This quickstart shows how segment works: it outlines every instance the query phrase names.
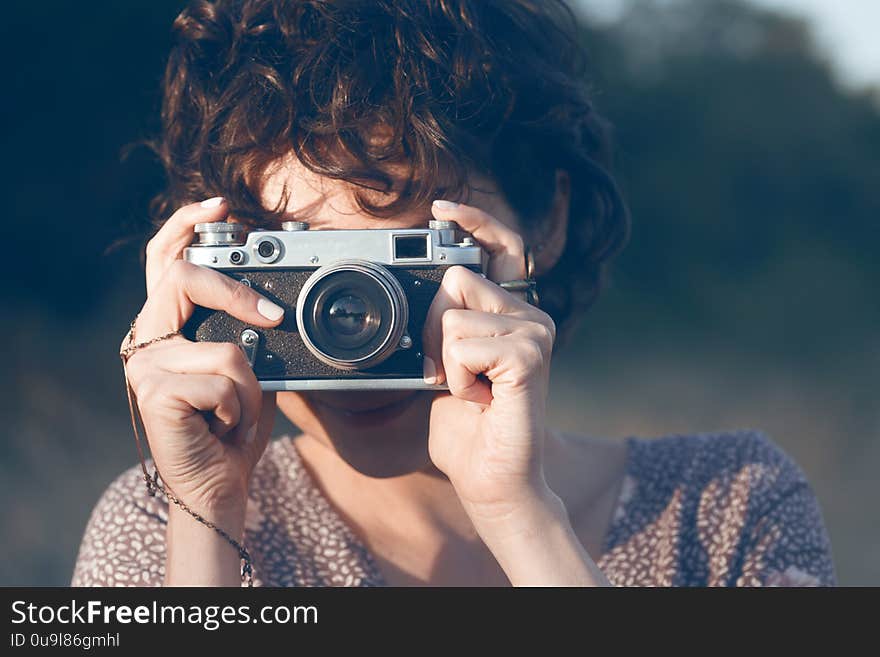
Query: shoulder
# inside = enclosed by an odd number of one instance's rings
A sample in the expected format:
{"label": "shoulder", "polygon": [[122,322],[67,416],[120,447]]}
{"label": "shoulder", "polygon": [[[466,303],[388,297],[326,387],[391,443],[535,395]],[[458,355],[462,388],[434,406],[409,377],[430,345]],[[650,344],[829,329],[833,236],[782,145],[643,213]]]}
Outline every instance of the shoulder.
{"label": "shoulder", "polygon": [[165,528],[167,524],[167,502],[159,496],[150,496],[147,491],[141,467],[137,465],[122,472],[105,489],[92,510],[82,538],[72,580],[72,586],[115,586],[156,584],[163,577]]}
{"label": "shoulder", "polygon": [[762,431],[749,429],[731,431],[682,435],[671,435],[654,438],[631,437],[627,439],[630,449],[630,462],[629,475],[639,479],[649,480],[655,485],[678,488],[685,487],[692,490],[743,488],[767,502],[786,495],[795,488],[807,485],[803,471],[791,457]]}
{"label": "shoulder", "polygon": [[[168,520],[168,501],[160,492],[153,496],[148,493],[141,464],[137,464],[118,475],[103,491],[92,510],[82,538],[71,582],[72,586],[160,586],[164,579],[165,557],[165,536]],[[251,480],[251,499],[248,506],[246,525],[249,531],[258,531],[267,520],[262,512],[272,500],[290,495],[290,491],[303,486],[306,478],[288,438],[271,441],[256,467]],[[146,462],[147,473],[153,474],[153,463],[149,458]]]}
{"label": "shoulder", "polygon": [[650,542],[667,542],[679,557],[669,561],[669,580],[688,585],[735,585],[773,582],[776,572],[819,572],[816,581],[833,582],[830,548],[818,503],[802,469],[784,450],[760,430],[741,430],[724,432],[627,439],[630,449],[625,490],[617,516],[623,541],[639,536]]}
{"label": "shoulder", "polygon": [[[168,519],[168,501],[162,494],[150,495],[148,491],[141,465],[137,464],[120,473],[103,491],[91,513],[89,524],[102,526],[119,525],[127,525],[145,529],[145,523],[165,525]],[[254,471],[252,481],[261,486],[272,486],[291,479],[298,480],[303,477],[301,464],[288,444],[289,440],[285,437],[270,442]],[[152,476],[154,469],[152,459],[147,459],[145,463],[148,475]]]}
{"label": "shoulder", "polygon": [[[107,487],[101,495],[92,511],[89,524],[109,527],[115,525],[121,526],[128,525],[145,529],[148,522],[167,524],[167,502],[159,495],[153,496],[148,493],[143,471],[139,464],[120,473]],[[147,472],[152,472],[152,462],[147,460]]]}
{"label": "shoulder", "polygon": [[[138,464],[120,473],[103,491],[91,513],[86,532],[99,532],[107,538],[123,531],[145,532],[164,528],[168,521],[168,500],[160,493],[149,495],[142,466]],[[302,466],[285,439],[277,439],[270,442],[252,474],[252,488],[277,490],[282,483],[303,480]],[[154,469],[152,460],[147,459],[145,464],[148,476],[152,476]]]}

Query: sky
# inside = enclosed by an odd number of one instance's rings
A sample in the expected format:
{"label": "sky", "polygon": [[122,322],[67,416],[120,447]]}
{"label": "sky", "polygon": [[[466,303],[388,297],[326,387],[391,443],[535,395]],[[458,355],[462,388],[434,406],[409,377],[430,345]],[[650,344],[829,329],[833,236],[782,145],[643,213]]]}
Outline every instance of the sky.
{"label": "sky", "polygon": [[[849,86],[858,88],[870,85],[880,85],[880,0],[749,0],[754,4],[787,11],[804,16],[809,20],[820,45],[831,58],[841,80]],[[587,12],[601,18],[613,19],[626,0],[574,0],[573,4],[583,7]]]}

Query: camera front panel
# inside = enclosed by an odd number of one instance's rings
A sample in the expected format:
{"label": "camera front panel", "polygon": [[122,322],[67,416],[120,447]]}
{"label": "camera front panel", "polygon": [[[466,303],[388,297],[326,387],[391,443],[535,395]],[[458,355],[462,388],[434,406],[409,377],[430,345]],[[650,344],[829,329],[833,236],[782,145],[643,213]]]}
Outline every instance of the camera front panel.
{"label": "camera front panel", "polygon": [[[372,366],[361,369],[344,369],[322,362],[306,345],[298,327],[296,307],[300,291],[317,268],[273,269],[245,269],[221,272],[247,285],[285,309],[284,319],[277,327],[268,329],[249,325],[221,311],[198,307],[182,330],[184,336],[193,341],[229,342],[242,346],[242,336],[248,330],[250,338],[257,338],[249,348],[255,374],[264,389],[283,389],[289,386],[279,383],[297,381],[314,383],[311,388],[332,387],[334,381],[345,381],[347,387],[356,389],[360,380],[367,389],[374,382],[408,379],[421,383],[423,368],[422,332],[428,310],[448,266],[431,265],[426,267],[388,267],[387,271],[395,277],[405,295],[409,311],[406,333],[412,341],[409,348],[397,348],[384,360]],[[482,271],[478,265],[467,266],[478,273]]]}

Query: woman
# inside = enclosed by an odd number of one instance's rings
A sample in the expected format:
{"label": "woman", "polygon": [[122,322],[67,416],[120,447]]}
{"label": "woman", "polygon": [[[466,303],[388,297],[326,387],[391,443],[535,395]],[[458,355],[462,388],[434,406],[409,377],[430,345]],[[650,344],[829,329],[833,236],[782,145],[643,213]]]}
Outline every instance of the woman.
{"label": "woman", "polygon": [[[123,473],[104,493],[89,521],[73,578],[74,585],[238,585],[253,566],[253,582],[265,585],[754,585],[835,583],[829,544],[815,497],[796,464],[760,434],[746,432],[615,441],[563,434],[546,426],[545,412],[551,353],[596,296],[603,267],[626,241],[628,216],[607,167],[607,129],[590,104],[569,11],[561,4],[528,0],[382,0],[366,3],[265,0],[194,2],[175,22],[177,37],[165,77],[164,130],[155,146],[168,172],[168,189],[157,205],[159,228],[146,249],[147,299],[126,341],[127,372],[161,481],[174,498],[148,496],[138,467]],[[448,384],[449,391],[315,392],[262,393],[244,355],[232,345],[189,342],[176,333],[198,305],[221,309],[254,326],[273,327],[290,311],[228,278],[180,259],[197,223],[230,220],[268,229],[290,219],[308,221],[312,230],[425,226],[429,218],[454,220],[491,254],[486,279],[460,267],[449,267],[427,318],[423,338],[425,381]],[[497,283],[525,278],[525,247],[532,250],[540,300],[538,307]],[[277,408],[300,429],[302,433],[269,441]]]}

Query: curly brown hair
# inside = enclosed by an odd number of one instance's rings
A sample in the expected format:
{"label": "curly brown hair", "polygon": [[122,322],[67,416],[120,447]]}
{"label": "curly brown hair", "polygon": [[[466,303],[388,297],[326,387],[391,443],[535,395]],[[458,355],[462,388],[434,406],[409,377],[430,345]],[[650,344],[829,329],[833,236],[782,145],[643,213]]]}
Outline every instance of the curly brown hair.
{"label": "curly brown hair", "polygon": [[[390,216],[436,198],[457,198],[467,194],[469,174],[477,173],[493,179],[528,231],[548,213],[556,192],[556,169],[568,171],[571,183],[570,217],[565,250],[554,267],[538,277],[541,307],[555,320],[561,337],[598,294],[605,263],[627,242],[629,214],[609,169],[609,128],[592,103],[574,16],[563,0],[219,0],[193,2],[174,20],[175,43],[165,72],[161,135],[151,143],[166,170],[167,187],[151,206],[158,227],[178,206],[215,195],[224,195],[237,219],[265,228],[277,222],[285,203],[267,210],[260,201],[261,183],[269,165],[292,152],[312,172],[370,190],[391,191],[390,163],[407,162],[410,174],[391,202],[375,205],[360,191],[356,199],[361,209],[374,216]],[[371,139],[380,126],[389,139]]]}

